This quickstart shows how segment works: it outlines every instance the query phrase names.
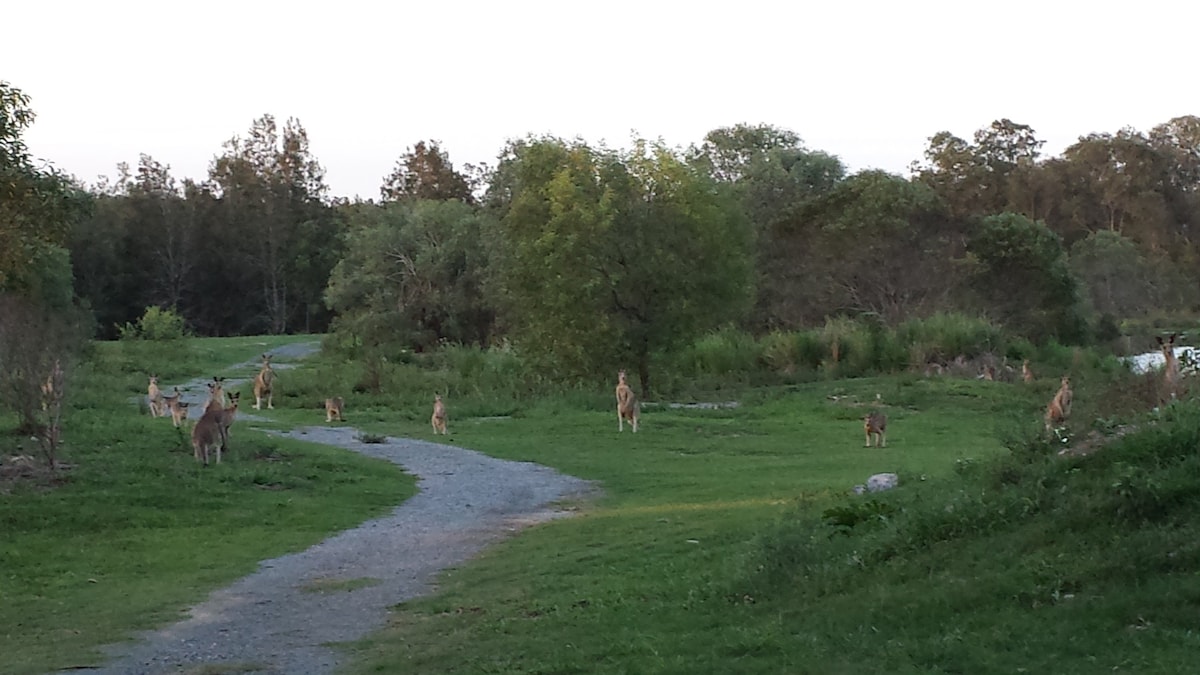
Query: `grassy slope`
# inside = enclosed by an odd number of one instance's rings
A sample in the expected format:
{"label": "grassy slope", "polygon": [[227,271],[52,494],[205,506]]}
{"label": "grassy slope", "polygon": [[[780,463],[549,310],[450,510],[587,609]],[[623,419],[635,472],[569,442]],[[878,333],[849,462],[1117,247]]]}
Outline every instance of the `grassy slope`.
{"label": "grassy slope", "polygon": [[[452,420],[452,442],[507,458],[540,462],[603,483],[608,495],[574,519],[542,526],[492,550],[479,560],[447,576],[437,597],[410,603],[395,615],[392,628],[361,645],[361,671],[372,672],[799,672],[825,637],[784,618],[789,602],[750,596],[747,569],[753,569],[758,536],[793,516],[798,502],[804,512],[843,501],[845,489],[879,471],[898,471],[907,484],[951,474],[956,459],[989,457],[1002,451],[994,435],[995,408],[1036,410],[1027,395],[1014,387],[992,383],[889,378],[806,385],[796,389],[753,392],[739,409],[718,411],[647,410],[642,433],[617,436],[614,414],[533,409],[517,419],[488,421]],[[858,400],[871,400],[878,391],[890,405],[889,449],[864,449]],[[428,434],[417,422],[388,430],[397,434]],[[836,672],[836,658],[813,672]],[[833,403],[828,397],[834,391],[849,397]],[[799,611],[822,615],[814,606]]]}
{"label": "grassy slope", "polygon": [[[238,423],[225,463],[202,470],[193,459],[185,437],[166,420],[149,418],[127,399],[145,391],[145,369],[157,372],[167,383],[218,372],[223,366],[252,358],[281,338],[195,340],[189,353],[153,345],[98,344],[92,363],[76,371],[70,395],[76,406],[66,421],[66,460],[76,465],[54,489],[18,483],[10,494],[0,494],[0,529],[5,533],[0,552],[0,673],[35,673],[58,667],[97,662],[96,646],[124,639],[132,631],[175,620],[181,610],[214,589],[254,570],[258,561],[300,549],[392,507],[414,491],[413,481],[390,464],[323,447],[271,439]],[[0,450],[11,453],[20,439],[0,438]]]}
{"label": "grassy slope", "polygon": [[[1030,391],[1016,384],[884,378],[818,384],[745,396],[748,405],[733,411],[647,411],[642,434],[617,437],[612,414],[543,406],[506,421],[452,420],[453,442],[504,457],[537,461],[604,483],[608,497],[584,508],[580,517],[535,528],[446,576],[439,595],[400,606],[388,630],[360,643],[354,672],[995,673],[1191,672],[1200,637],[1195,618],[1200,607],[1200,494],[1200,413],[1190,404],[1167,409],[1162,422],[1087,459],[1060,460],[1046,444],[1015,442],[1019,452],[1007,453],[995,438],[1027,433],[1056,382],[1042,381]],[[869,401],[877,391],[893,405],[889,450],[862,449],[858,408],[828,400],[831,392]],[[905,489],[867,497],[845,497],[845,487],[881,470],[899,470]],[[403,412],[415,421],[390,428],[390,433],[424,435],[420,411]],[[853,527],[837,528],[822,514],[834,511]],[[1094,404],[1085,390],[1081,410]]]}

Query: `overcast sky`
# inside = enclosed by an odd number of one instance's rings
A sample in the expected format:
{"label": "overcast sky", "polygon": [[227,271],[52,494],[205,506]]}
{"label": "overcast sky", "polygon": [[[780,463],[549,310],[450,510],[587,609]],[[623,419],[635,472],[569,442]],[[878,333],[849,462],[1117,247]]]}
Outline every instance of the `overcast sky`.
{"label": "overcast sky", "polygon": [[171,166],[174,176],[202,179],[222,144],[264,113],[300,119],[335,196],[377,197],[380,183],[406,148],[423,139],[439,139],[455,164],[493,162],[507,139],[545,133],[626,147],[632,133],[685,147],[713,128],[741,123],[766,123],[797,131],[808,147],[838,155],[851,169],[878,168],[905,174],[933,134],[944,129],[966,138],[999,117],[1030,125],[1053,155],[1088,132],[1114,132],[1127,125],[1144,131],[1175,116],[1200,113],[1200,93],[1194,81],[1200,2],[1149,0],[1134,3],[913,1],[772,2],[528,1],[406,2],[147,1],[67,2],[20,0],[5,7],[0,52],[0,77],[30,95],[38,120],[25,138],[34,154],[89,183],[144,152]]}

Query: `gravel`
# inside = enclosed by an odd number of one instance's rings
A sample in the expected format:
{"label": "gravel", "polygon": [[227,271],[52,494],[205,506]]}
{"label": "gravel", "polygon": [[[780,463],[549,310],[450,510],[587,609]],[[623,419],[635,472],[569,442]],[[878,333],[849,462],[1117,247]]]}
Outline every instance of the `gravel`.
{"label": "gravel", "polygon": [[565,504],[595,495],[596,485],[533,463],[499,460],[473,451],[433,442],[396,438],[378,444],[358,442],[354,428],[307,427],[276,435],[339,447],[396,463],[418,478],[419,493],[385,516],[340,533],[304,551],[262,562],[258,570],[190,609],[190,617],[166,628],[139,634],[136,642],[106,647],[113,660],[102,668],[72,669],[73,673],[133,674],[172,673],[208,666],[239,672],[299,675],[332,673],[341,655],[326,644],[358,639],[385,626],[390,606],[433,592],[438,573],[469,560],[487,546],[528,526],[571,514]]}

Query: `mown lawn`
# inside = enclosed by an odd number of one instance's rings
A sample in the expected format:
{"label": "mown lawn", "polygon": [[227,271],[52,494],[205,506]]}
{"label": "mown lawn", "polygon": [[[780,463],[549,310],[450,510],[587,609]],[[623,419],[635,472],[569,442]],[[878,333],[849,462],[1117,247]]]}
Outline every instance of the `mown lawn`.
{"label": "mown lawn", "polygon": [[[194,461],[186,436],[164,419],[150,419],[130,397],[145,391],[146,372],[157,372],[166,384],[210,375],[291,338],[193,340],[189,346],[109,343],[96,345],[90,360],[72,373],[70,395],[75,406],[66,417],[64,459],[73,466],[56,478],[8,480],[0,484],[0,673],[38,673],[57,668],[101,663],[97,647],[127,638],[133,631],[167,623],[207,593],[255,570],[258,561],[308,547],[333,533],[383,513],[415,492],[413,480],[393,465],[339,450],[272,438],[239,425],[223,464],[204,469]],[[33,453],[26,438],[0,436],[0,455]]]}

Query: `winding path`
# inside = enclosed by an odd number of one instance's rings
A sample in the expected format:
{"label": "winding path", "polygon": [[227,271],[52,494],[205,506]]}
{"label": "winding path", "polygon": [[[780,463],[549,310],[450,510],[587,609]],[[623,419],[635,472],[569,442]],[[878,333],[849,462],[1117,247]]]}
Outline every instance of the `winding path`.
{"label": "winding path", "polygon": [[[102,668],[70,671],[112,674],[182,673],[202,666],[223,666],[237,672],[300,675],[332,673],[340,654],[326,644],[358,639],[384,626],[390,606],[432,592],[437,573],[468,560],[489,544],[528,525],[568,515],[554,504],[594,493],[595,485],[537,464],[500,460],[466,449],[423,441],[390,438],[383,444],[362,444],[350,427],[306,427],[277,435],[335,446],[391,461],[418,478],[419,493],[386,515],[340,533],[304,551],[261,562],[259,570],[192,607],[188,619],[161,629],[140,634],[138,642],[107,647],[113,661]],[[312,592],[304,587],[331,583],[337,592]],[[274,354],[304,355],[301,348],[272,350]]]}

